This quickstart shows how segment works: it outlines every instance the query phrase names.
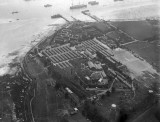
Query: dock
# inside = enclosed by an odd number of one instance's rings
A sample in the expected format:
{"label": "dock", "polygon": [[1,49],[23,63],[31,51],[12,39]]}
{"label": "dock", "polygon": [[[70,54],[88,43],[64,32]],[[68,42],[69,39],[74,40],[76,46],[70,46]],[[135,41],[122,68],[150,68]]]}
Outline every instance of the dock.
{"label": "dock", "polygon": [[51,16],[52,19],[61,18],[68,22],[71,22],[65,18],[65,17],[60,14],[56,14],[56,15]]}
{"label": "dock", "polygon": [[66,22],[70,22],[70,21],[61,15],[61,18],[65,20]]}
{"label": "dock", "polygon": [[75,18],[75,17],[71,16],[71,18],[75,21],[81,21]]}
{"label": "dock", "polygon": [[102,22],[105,21],[99,18],[94,15],[92,15],[87,11],[83,11],[80,13],[84,13],[82,14],[86,15],[95,20],[98,22]]}

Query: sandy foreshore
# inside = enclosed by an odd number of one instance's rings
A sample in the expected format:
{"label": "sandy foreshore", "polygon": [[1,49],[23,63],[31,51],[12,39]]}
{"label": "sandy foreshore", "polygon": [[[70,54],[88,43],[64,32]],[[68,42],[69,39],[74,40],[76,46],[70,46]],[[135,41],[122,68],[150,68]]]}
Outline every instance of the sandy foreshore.
{"label": "sandy foreshore", "polygon": [[61,27],[61,25],[54,25],[56,26],[52,25],[54,26],[48,26],[45,28],[44,29],[44,30],[36,34],[35,35],[33,39],[29,41],[31,42],[27,45],[24,45],[24,47],[22,47],[10,53],[8,53],[5,57],[5,55],[1,57],[0,66],[0,76],[1,76],[7,73],[10,74],[14,74],[16,71],[16,67],[10,67],[9,63],[10,65],[11,63],[13,64],[18,63],[22,61],[24,56],[25,56],[27,52],[37,45],[46,38],[54,33],[57,28]]}

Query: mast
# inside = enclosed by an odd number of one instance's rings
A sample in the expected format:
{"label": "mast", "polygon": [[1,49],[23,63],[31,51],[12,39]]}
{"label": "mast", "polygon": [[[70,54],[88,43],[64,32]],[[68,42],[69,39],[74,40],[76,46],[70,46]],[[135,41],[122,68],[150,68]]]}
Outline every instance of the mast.
{"label": "mast", "polygon": [[73,0],[72,1],[72,7],[73,5]]}

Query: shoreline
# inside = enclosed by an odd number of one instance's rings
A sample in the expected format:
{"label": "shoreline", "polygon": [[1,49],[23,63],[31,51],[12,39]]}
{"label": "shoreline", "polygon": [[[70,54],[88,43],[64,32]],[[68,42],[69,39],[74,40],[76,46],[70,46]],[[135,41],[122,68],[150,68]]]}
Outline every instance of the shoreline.
{"label": "shoreline", "polygon": [[[47,33],[47,35],[42,35],[44,36],[40,39],[41,40],[37,42],[34,46],[29,49],[23,57],[22,61],[20,62],[22,70],[23,70],[25,75],[28,76],[29,76],[30,79],[35,79],[34,78],[34,76],[31,76],[27,68],[27,66],[25,66],[25,64],[26,62],[27,64],[26,59],[29,53],[39,46],[40,44],[46,41],[48,37],[53,36],[54,36],[55,33],[62,28],[69,25],[67,24],[69,23],[64,23],[66,24],[63,24],[55,28],[55,30],[50,29]],[[30,109],[32,109],[32,101],[34,97],[32,97],[33,98],[29,100],[30,102]],[[32,120],[34,120],[33,117],[34,117],[33,112],[32,114]],[[35,88],[34,90],[34,95],[35,97]],[[33,83],[32,80],[30,80],[31,82],[32,83]],[[32,112],[32,110],[30,111]]]}
{"label": "shoreline", "polygon": [[[29,45],[24,46],[28,48],[25,52],[25,49],[22,54],[12,55],[8,57],[12,59],[9,59],[9,62],[5,63],[0,65],[0,76],[2,76],[9,73],[9,74],[13,74],[11,73],[10,72],[11,68],[10,68],[9,64],[16,63],[21,63],[24,58],[29,52],[42,43],[47,39],[45,38],[47,38],[52,35],[58,30],[67,24],[65,22],[64,24],[60,24],[55,26],[51,26],[47,28],[48,29],[44,31],[45,35],[44,33],[42,37],[37,37],[37,36],[41,36],[40,34],[44,32],[40,32],[36,35],[35,34],[36,38],[35,36],[36,39],[31,40]],[[107,21],[110,23],[115,22],[119,23],[117,22],[130,22],[128,19],[124,20],[125,19],[117,19],[114,21]],[[133,21],[133,22],[146,21],[146,19],[139,20],[135,19],[135,20],[131,20],[131,22]],[[7,54],[5,57],[6,59],[6,56],[15,52],[16,51],[18,51],[16,50],[14,51],[13,51]],[[16,58],[20,61],[13,62],[14,58],[15,60]],[[20,51],[18,52],[19,54],[22,49],[23,51],[23,48],[17,50]],[[159,16],[158,18],[157,16],[156,20],[160,20]],[[31,46],[30,45],[34,43],[37,43]],[[6,73],[1,73],[1,72],[5,72]],[[29,46],[31,47],[28,47]]]}
{"label": "shoreline", "polygon": [[[57,29],[57,27],[58,29],[60,25],[61,26],[64,24],[60,24],[57,26],[52,26],[54,27],[50,26],[51,27],[47,26],[48,27],[47,30],[42,30],[42,32],[38,32],[35,36],[36,36],[34,40],[33,38],[29,43],[30,44],[25,45],[24,49],[23,47],[22,47],[13,51],[8,53],[8,54],[0,57],[5,60],[7,60],[1,64],[0,65],[0,77],[7,74],[13,75],[16,73],[12,73],[12,68],[13,68],[15,67],[10,67],[9,64],[20,64],[22,63],[25,56],[32,50],[37,46],[44,41],[45,41],[45,39],[52,35]],[[17,52],[17,54],[13,55],[9,55],[15,52]],[[36,41],[37,43],[31,46],[31,44],[35,43]],[[17,61],[16,62],[12,61],[14,60],[17,59]],[[43,35],[39,35],[42,33]],[[43,37],[38,37],[41,36]],[[31,42],[34,41],[33,43]],[[44,32],[45,34],[43,34]],[[8,59],[9,57],[9,61]]]}

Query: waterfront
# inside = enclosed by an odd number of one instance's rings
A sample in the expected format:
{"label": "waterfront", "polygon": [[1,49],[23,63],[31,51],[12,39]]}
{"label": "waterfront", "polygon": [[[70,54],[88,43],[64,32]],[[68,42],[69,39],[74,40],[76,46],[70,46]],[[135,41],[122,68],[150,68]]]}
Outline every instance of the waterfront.
{"label": "waterfront", "polygon": [[[3,0],[1,1],[0,2],[0,34],[1,38],[0,43],[1,43],[0,52],[0,60],[1,58],[0,65],[1,69],[0,70],[0,74],[2,74],[10,69],[6,67],[7,65],[15,56],[8,57],[8,53],[10,53],[14,51],[18,51],[19,53],[17,54],[22,55],[30,49],[30,42],[34,40],[34,39],[41,38],[40,34],[41,35],[49,29],[52,27],[46,25],[53,24],[61,24],[66,22],[62,20],[54,20],[50,19],[50,16],[54,14],[60,13],[61,14],[65,17],[70,20],[72,20],[73,19],[69,16],[73,16],[78,19],[88,21],[95,21],[90,18],[81,14],[81,10],[70,11],[68,7],[72,4],[70,0],[65,1],[66,4],[62,6],[64,0],[56,1],[47,0],[47,1],[43,0],[37,1],[38,0],[32,1],[18,0]],[[158,12],[157,11],[158,5],[156,1],[150,0],[137,0],[133,2],[129,0],[122,2],[115,3],[111,0],[107,2],[103,0],[100,0],[100,5],[98,6],[93,7],[89,6],[88,9],[93,13],[105,19],[116,19],[120,17],[120,18],[127,19],[134,19],[137,14],[137,18],[143,18],[146,16],[158,16]],[[48,3],[53,5],[53,7],[45,8],[44,5]],[[14,11],[18,11],[20,13],[14,14],[10,14]],[[136,8],[143,8],[140,14],[138,9]],[[87,1],[85,1],[81,0],[81,3],[87,3]],[[152,11],[148,12],[145,12],[149,9]],[[134,12],[134,16],[129,16],[133,14]],[[123,5],[123,9],[121,8]],[[149,2],[144,2],[147,1]]]}
{"label": "waterfront", "polygon": [[[15,104],[15,110],[17,119],[25,120],[40,121],[55,121],[60,119],[59,115],[54,113],[61,109],[66,109],[71,114],[69,110],[70,109],[75,107],[79,107],[80,104],[85,98],[90,99],[94,98],[95,93],[90,92],[85,90],[86,86],[93,87],[106,87],[101,89],[104,92],[100,93],[96,93],[96,95],[101,97],[106,92],[108,87],[110,92],[116,92],[111,88],[119,88],[122,86],[126,90],[126,84],[130,89],[133,85],[132,89],[134,93],[138,91],[134,89],[132,78],[130,77],[130,71],[135,71],[138,75],[135,80],[136,85],[140,82],[142,83],[141,87],[152,88],[152,81],[156,79],[157,75],[152,73],[153,69],[147,63],[140,57],[134,53],[132,54],[128,51],[117,48],[116,49],[112,48],[112,43],[116,47],[122,46],[136,42],[134,38],[131,37],[119,30],[110,25],[106,26],[106,29],[98,28],[98,25],[107,25],[107,21],[103,23],[100,18],[98,23],[91,24],[90,28],[84,28],[90,24],[88,23],[76,22],[66,24],[66,26],[64,26],[53,35],[50,36],[46,39],[42,39],[43,37],[47,37],[49,29],[53,33],[54,28],[56,30],[57,24],[61,24],[66,22],[60,19],[54,21],[49,18],[40,18],[36,16],[38,18],[30,19],[35,21],[34,25],[32,22],[30,26],[25,28],[23,24],[14,26],[15,22],[9,22],[10,26],[13,25],[15,30],[19,29],[20,35],[16,35],[17,33],[9,29],[15,35],[15,39],[12,35],[11,37],[16,40],[12,42],[14,44],[6,44],[9,48],[10,45],[14,48],[18,48],[23,45],[26,48],[21,48],[20,50],[16,50],[12,52],[10,48],[7,49],[12,53],[7,54],[6,58],[14,57],[13,63],[11,63],[7,66],[13,67],[16,66],[20,68],[15,76],[10,76],[11,78],[8,83],[10,84],[10,80],[14,81],[13,89],[11,93],[13,101]],[[72,48],[67,45],[66,46],[62,45],[68,43],[74,46],[78,43],[77,42],[84,44],[89,44],[86,49],[96,53],[97,57],[95,60],[91,60],[88,63],[88,59],[94,55],[87,55],[84,57],[79,56],[80,47]],[[110,99],[112,96],[113,100],[109,103],[106,101],[103,104],[103,100],[99,100],[96,104],[104,108],[104,105],[109,105],[104,114],[105,118],[110,109],[110,104],[115,102],[118,106],[118,99],[116,103],[115,95],[111,94]],[[34,48],[27,53],[21,65],[17,64],[14,64],[19,61],[19,56],[24,54],[24,49],[28,50],[38,42],[42,42],[42,40],[46,40],[44,42],[36,46],[40,48],[38,49]],[[104,84],[96,83],[97,79],[96,73],[98,69],[103,70],[98,73],[103,73]],[[52,63],[58,63],[56,67],[49,64],[50,60],[44,60],[48,55],[52,55]],[[89,72],[84,75],[81,74],[81,70],[86,70],[87,73],[87,68],[88,66],[92,72],[92,76],[88,74]],[[66,91],[71,94],[69,100],[65,95],[66,92],[65,87],[71,88],[71,92]],[[53,49],[56,54],[59,53],[57,57],[52,51],[48,52],[45,48],[51,44],[52,41],[52,45],[49,50]],[[102,44],[103,38],[105,37],[101,35],[107,32],[107,39],[105,44]],[[23,34],[27,35],[24,38],[31,38],[24,41],[17,41],[17,36],[23,40]],[[136,103],[142,99],[138,98],[142,95],[145,101],[145,95],[142,94],[138,95],[136,94],[135,100],[139,99]],[[41,25],[35,22],[42,20],[46,21],[44,25],[43,21],[42,21],[43,25],[42,29],[39,29]],[[134,95],[129,91],[127,101]],[[50,26],[47,27],[45,24],[49,24],[48,22],[54,23],[54,27]],[[96,70],[90,65],[91,61],[93,65],[95,63],[101,67],[95,65]],[[70,108],[65,107],[70,100],[74,103],[70,103]],[[107,52],[106,48],[109,43],[112,49],[107,48],[109,52]],[[107,65],[109,69],[101,66],[102,63],[107,63],[102,65]],[[110,52],[114,53],[114,56],[108,56]],[[84,78],[85,75],[88,75],[89,81]],[[145,106],[140,107],[145,108],[150,104],[145,104],[142,102]],[[37,31],[32,28],[36,27],[32,25],[38,26]],[[57,88],[58,83],[64,87]],[[35,36],[36,37],[32,38],[32,36],[32,30]],[[135,104],[135,101],[131,101],[131,105]],[[129,110],[130,102],[126,108]],[[91,14],[94,15],[93,10],[91,10]],[[149,93],[144,88],[143,91]],[[87,118],[92,119],[88,116],[84,116]],[[94,38],[92,37],[97,37],[98,41]],[[102,53],[107,53],[107,56],[106,56]],[[117,81],[117,84],[115,85],[114,81]],[[58,91],[51,90],[55,88]],[[65,17],[70,20],[70,19],[61,13]],[[15,43],[20,45],[14,46]],[[140,75],[142,71],[144,75]],[[152,100],[148,102],[148,103],[152,103]],[[108,38],[111,38],[110,43]],[[84,68],[79,68],[82,67],[82,62]],[[65,69],[62,72],[61,68]],[[133,76],[136,73],[132,72]],[[104,37],[102,38],[98,38],[100,36]],[[55,95],[59,92],[58,96]],[[75,15],[76,18],[79,15]],[[81,34],[80,32],[86,32]],[[75,70],[75,73],[71,72]],[[73,76],[76,79],[72,79]],[[89,39],[94,39],[92,41]],[[85,60],[82,58],[87,58]],[[79,60],[80,57],[82,60]],[[93,113],[90,114],[93,116]],[[101,33],[99,29],[101,29]],[[46,55],[44,55],[46,51]],[[53,114],[55,115],[53,118]],[[21,70],[20,65],[22,68]],[[102,109],[98,110],[101,111]]]}

